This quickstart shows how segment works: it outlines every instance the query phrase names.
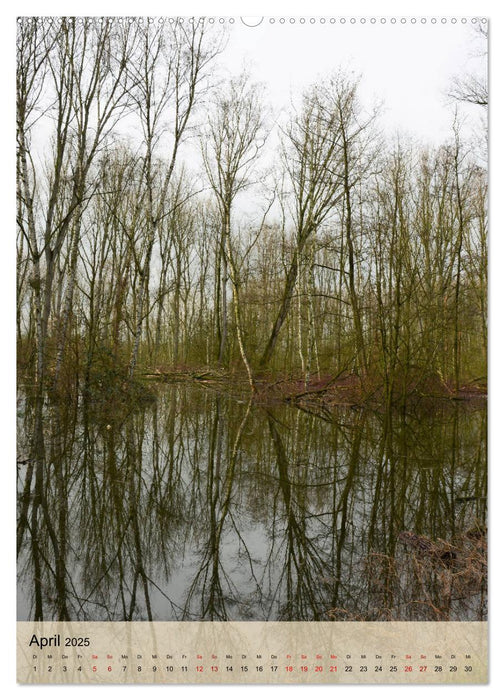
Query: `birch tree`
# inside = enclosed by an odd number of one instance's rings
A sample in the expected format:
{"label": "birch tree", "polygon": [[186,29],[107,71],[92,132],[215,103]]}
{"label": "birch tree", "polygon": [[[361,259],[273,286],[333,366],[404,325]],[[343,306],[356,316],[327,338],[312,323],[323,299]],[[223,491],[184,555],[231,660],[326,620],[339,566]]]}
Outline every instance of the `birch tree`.
{"label": "birch tree", "polygon": [[[228,270],[232,288],[234,316],[237,339],[241,357],[246,370],[250,387],[254,389],[252,373],[245,346],[240,299],[240,287],[239,270],[231,241],[232,211],[236,198],[250,183],[249,178],[259,153],[265,141],[259,87],[250,84],[247,76],[243,73],[240,77],[231,81],[228,90],[216,98],[214,109],[208,120],[207,130],[203,133],[202,152],[206,172],[217,202],[220,218],[220,230],[219,256],[224,262],[222,277],[222,306],[223,318],[227,319],[226,277]],[[220,342],[219,361],[223,361],[227,335],[227,320],[223,324]]]}
{"label": "birch tree", "polygon": [[[107,22],[102,23],[89,19],[64,18],[48,26],[41,17],[21,21],[18,32],[18,116],[17,120],[20,185],[25,212],[24,218],[33,270],[30,284],[33,290],[37,333],[37,381],[42,385],[47,364],[46,345],[52,308],[53,287],[63,245],[71,231],[73,236],[72,251],[60,343],[64,346],[68,313],[75,284],[76,249],[79,244],[79,220],[93,193],[93,184],[87,179],[92,165],[128,104],[124,70],[133,50],[132,29]],[[51,149],[46,162],[45,173],[37,172],[36,155],[32,150],[30,137],[34,124],[30,119],[38,102],[38,112],[50,117],[45,123],[52,125]],[[50,96],[41,101],[42,90]],[[42,174],[46,174],[42,185],[39,181]]]}
{"label": "birch tree", "polygon": [[292,215],[294,227],[295,249],[287,272],[283,293],[277,315],[261,360],[261,366],[267,366],[271,360],[281,330],[290,309],[298,275],[301,256],[307,243],[335,211],[338,205],[343,204],[346,212],[347,240],[349,259],[349,286],[352,291],[354,268],[352,238],[351,190],[355,183],[355,157],[353,153],[358,138],[372,121],[359,122],[356,98],[358,83],[339,73],[329,79],[326,85],[315,85],[304,95],[300,112],[294,115],[286,130],[283,142],[283,159],[293,193]]}
{"label": "birch tree", "polygon": [[[211,62],[222,48],[222,41],[207,39],[205,22],[192,20],[187,24],[180,18],[174,24],[164,23],[156,25],[149,21],[137,29],[140,48],[137,64],[133,63],[128,67],[135,86],[131,93],[135,101],[143,138],[143,178],[146,197],[145,212],[146,224],[139,270],[139,285],[133,344],[129,365],[129,377],[132,377],[137,363],[140,340],[146,312],[146,298],[148,294],[152,253],[158,232],[158,226],[162,218],[170,214],[164,210],[164,198],[154,201],[155,179],[154,156],[163,135],[167,137],[168,160],[163,175],[163,190],[169,188],[181,146],[188,134],[190,118],[196,103],[208,86],[208,69]],[[168,121],[170,121],[169,133],[165,133]]]}

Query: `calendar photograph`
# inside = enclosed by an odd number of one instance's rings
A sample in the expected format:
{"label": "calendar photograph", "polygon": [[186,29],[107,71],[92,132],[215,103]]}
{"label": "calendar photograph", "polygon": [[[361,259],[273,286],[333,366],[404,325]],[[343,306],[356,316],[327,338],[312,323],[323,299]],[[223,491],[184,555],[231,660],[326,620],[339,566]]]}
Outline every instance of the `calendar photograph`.
{"label": "calendar photograph", "polygon": [[479,683],[487,683],[487,453],[488,19],[481,17],[375,17],[19,17],[16,22],[17,643],[18,683]]}

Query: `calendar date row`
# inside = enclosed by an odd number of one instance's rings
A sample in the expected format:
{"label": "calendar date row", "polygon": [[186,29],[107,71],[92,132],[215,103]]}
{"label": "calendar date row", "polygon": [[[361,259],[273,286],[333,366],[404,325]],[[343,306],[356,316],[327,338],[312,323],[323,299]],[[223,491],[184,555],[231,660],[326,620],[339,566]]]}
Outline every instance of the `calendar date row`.
{"label": "calendar date row", "polygon": [[[110,664],[103,669],[94,664],[89,670],[95,673],[100,670],[126,672],[132,671],[137,673],[148,672],[164,672],[171,673],[179,671],[184,672],[196,671],[196,673],[216,673],[223,672],[232,673],[236,672],[243,673],[283,672],[290,673],[320,673],[327,672],[334,673],[338,672],[349,673],[380,673],[384,671],[391,673],[410,673],[416,671],[422,673],[432,672],[439,673],[446,671],[453,673],[460,671],[470,674],[473,670],[472,665],[466,664],[462,666],[451,664],[447,666],[437,665],[430,666],[426,665],[415,666],[410,664],[402,665],[376,665],[372,666],[364,665],[353,666],[349,664],[324,666],[320,665],[311,666],[303,665],[299,666],[287,665],[258,665],[254,666],[244,665],[237,666],[231,665],[220,666],[216,665],[207,666],[199,665],[192,667],[188,666],[160,665],[136,665],[130,666],[124,665],[114,666]],[[33,671],[46,670],[49,674],[55,670],[56,665],[50,665],[46,668],[34,665]],[[61,667],[62,672],[70,671],[70,667],[65,664]],[[73,670],[82,671],[86,668],[81,664]]]}

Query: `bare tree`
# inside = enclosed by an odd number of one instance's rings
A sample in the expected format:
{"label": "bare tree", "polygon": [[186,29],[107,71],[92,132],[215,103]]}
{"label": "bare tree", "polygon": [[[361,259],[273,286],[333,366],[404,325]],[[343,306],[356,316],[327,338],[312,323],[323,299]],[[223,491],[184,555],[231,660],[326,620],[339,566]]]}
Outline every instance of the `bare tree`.
{"label": "bare tree", "polygon": [[341,140],[341,169],[343,193],[343,220],[347,262],[347,273],[344,277],[348,287],[356,339],[356,355],[361,369],[367,371],[368,365],[360,304],[357,288],[357,267],[355,250],[356,224],[354,213],[354,193],[373,167],[377,153],[374,134],[371,128],[376,116],[376,110],[369,116],[363,115],[357,99],[358,82],[338,74],[328,82],[325,92],[329,124],[336,114],[336,124]]}
{"label": "bare tree", "polygon": [[[286,132],[283,147],[284,162],[292,187],[294,199],[293,212],[295,243],[294,253],[288,270],[281,302],[269,339],[261,359],[261,366],[266,366],[271,360],[280,332],[289,312],[299,270],[300,257],[308,241],[334,212],[339,203],[344,205],[349,263],[349,284],[358,336],[362,337],[356,296],[351,207],[351,191],[363,174],[356,169],[362,166],[362,152],[365,146],[363,135],[372,122],[373,116],[360,122],[356,95],[358,83],[339,73],[330,78],[327,84],[315,85],[304,95],[301,112],[293,117]],[[359,348],[364,344],[358,340]]]}
{"label": "bare tree", "polygon": [[[54,279],[63,245],[75,220],[73,252],[70,263],[72,271],[68,284],[64,313],[68,316],[75,282],[76,249],[79,243],[79,219],[93,192],[93,183],[88,183],[88,175],[95,159],[127,105],[125,80],[125,67],[133,48],[132,33],[128,27],[121,29],[108,22],[100,23],[93,20],[63,19],[44,32],[41,41],[34,26],[43,20],[35,18],[22,21],[19,28],[18,63],[20,67],[18,85],[18,150],[33,271],[31,286],[34,291],[37,332],[37,374],[39,382],[43,381],[46,362],[45,350],[50,320]],[[36,184],[36,172],[29,142],[32,123],[28,122],[33,103],[39,96],[43,85],[52,100],[44,109],[51,118],[54,125],[52,147],[47,175],[47,197]],[[63,351],[67,320],[63,317],[60,355]],[[40,262],[42,254],[45,262],[43,278]]]}
{"label": "bare tree", "polygon": [[[457,101],[476,105],[486,107],[488,106],[488,81],[486,75],[479,75],[472,73],[466,73],[465,75],[454,77],[448,92],[449,97]],[[488,25],[479,21],[475,28],[476,36],[484,43],[483,56],[487,56],[488,51],[487,47],[488,43]]]}
{"label": "bare tree", "polygon": [[[213,114],[209,117],[207,130],[202,136],[202,151],[205,167],[210,184],[216,198],[220,217],[220,259],[224,261],[222,281],[222,305],[223,319],[227,319],[226,312],[226,278],[228,270],[232,287],[235,324],[238,344],[241,356],[246,369],[250,387],[255,389],[251,370],[244,343],[240,301],[240,288],[239,271],[231,242],[232,210],[237,195],[248,186],[251,170],[265,141],[259,86],[250,85],[247,74],[242,74],[239,78],[232,80],[227,91],[216,98]],[[227,321],[223,322],[218,361],[223,362],[227,333]]]}
{"label": "bare tree", "polygon": [[207,40],[205,22],[194,20],[187,25],[180,19],[173,24],[165,23],[155,26],[150,22],[137,28],[140,45],[140,53],[137,66],[133,61],[129,67],[134,83],[133,94],[142,128],[144,152],[143,159],[143,175],[146,194],[146,228],[139,272],[139,287],[133,346],[129,366],[129,376],[132,377],[137,362],[139,346],[143,323],[146,313],[145,302],[148,292],[152,254],[161,218],[168,215],[164,208],[163,197],[154,202],[154,154],[165,130],[165,120],[171,116],[171,140],[167,167],[163,175],[163,188],[169,188],[181,144],[187,135],[189,120],[197,100],[208,86],[208,66],[222,48],[222,41]]}
{"label": "bare tree", "polygon": [[278,312],[267,344],[260,363],[263,367],[269,364],[281,330],[290,308],[298,274],[300,256],[308,240],[329,215],[342,196],[341,185],[341,178],[337,170],[338,161],[340,156],[340,143],[336,115],[327,123],[325,106],[321,103],[318,90],[315,85],[304,95],[301,113],[293,117],[286,131],[283,144],[284,165],[288,173],[294,196],[293,215],[295,231],[295,248],[286,277],[284,289]]}

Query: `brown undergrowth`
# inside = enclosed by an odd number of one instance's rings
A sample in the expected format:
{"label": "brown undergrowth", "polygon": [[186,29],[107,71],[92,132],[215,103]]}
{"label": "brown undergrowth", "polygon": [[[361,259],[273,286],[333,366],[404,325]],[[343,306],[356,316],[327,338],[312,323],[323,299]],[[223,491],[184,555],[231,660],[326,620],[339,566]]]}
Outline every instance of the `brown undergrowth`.
{"label": "brown undergrowth", "polygon": [[[443,381],[436,375],[403,378],[389,386],[379,377],[365,376],[349,373],[315,375],[308,381],[294,373],[271,373],[261,372],[254,375],[254,401],[261,404],[278,403],[291,403],[301,408],[320,407],[327,409],[338,406],[366,407],[379,410],[383,406],[420,404],[427,407],[444,402],[469,402],[476,405],[483,405],[486,399],[486,386],[483,380],[466,383],[457,390],[451,382]],[[181,366],[176,368],[160,367],[145,370],[137,376],[143,380],[169,382],[194,381],[204,386],[217,388],[223,392],[242,395],[251,391],[244,373],[239,370],[230,371],[223,368],[190,368]]]}
{"label": "brown undergrowth", "polygon": [[373,551],[360,562],[359,568],[364,588],[358,594],[358,608],[332,608],[327,611],[328,618],[334,620],[390,621],[399,620],[428,620],[437,621],[486,619],[487,573],[487,538],[486,527],[477,524],[469,530],[457,536],[450,542],[441,539],[433,540],[425,536],[409,532],[399,533],[395,553],[391,555]]}

